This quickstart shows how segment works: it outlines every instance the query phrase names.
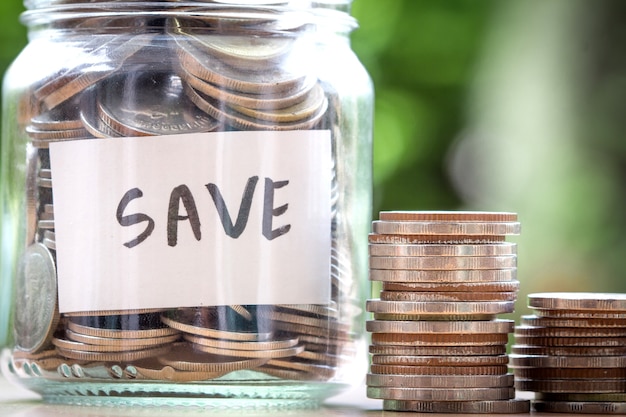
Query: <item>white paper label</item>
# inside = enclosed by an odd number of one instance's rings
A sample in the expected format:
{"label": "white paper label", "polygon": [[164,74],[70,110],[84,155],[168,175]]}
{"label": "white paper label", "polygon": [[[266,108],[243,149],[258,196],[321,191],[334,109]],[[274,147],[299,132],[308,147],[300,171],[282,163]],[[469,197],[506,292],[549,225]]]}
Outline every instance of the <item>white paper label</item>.
{"label": "white paper label", "polygon": [[330,214],[331,156],[330,131],[293,131],[289,132],[229,132],[130,138],[116,138],[57,142],[50,145],[58,271],[59,308],[61,313],[100,310],[116,310],[247,304],[321,304],[329,302],[331,233]]}

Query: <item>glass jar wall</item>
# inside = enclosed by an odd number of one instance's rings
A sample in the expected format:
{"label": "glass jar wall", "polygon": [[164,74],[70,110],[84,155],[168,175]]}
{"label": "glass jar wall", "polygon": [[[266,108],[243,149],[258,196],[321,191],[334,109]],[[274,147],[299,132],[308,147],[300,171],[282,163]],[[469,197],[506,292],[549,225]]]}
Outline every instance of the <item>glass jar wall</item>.
{"label": "glass jar wall", "polygon": [[362,308],[366,287],[366,247],[371,205],[371,138],[372,92],[370,79],[350,48],[348,35],[356,23],[348,16],[349,2],[263,1],[247,2],[33,1],[22,17],[29,30],[30,41],[4,78],[0,204],[2,208],[1,239],[1,330],[7,346],[1,356],[4,376],[42,395],[45,401],[84,404],[243,406],[312,406],[363,378],[365,367]]}

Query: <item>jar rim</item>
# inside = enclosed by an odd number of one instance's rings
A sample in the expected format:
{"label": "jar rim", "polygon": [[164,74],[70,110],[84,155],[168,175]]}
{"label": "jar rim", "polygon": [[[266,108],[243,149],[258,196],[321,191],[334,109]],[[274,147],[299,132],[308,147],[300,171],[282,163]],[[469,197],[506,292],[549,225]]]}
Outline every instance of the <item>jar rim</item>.
{"label": "jar rim", "polygon": [[353,0],[208,0],[185,0],[181,1],[163,0],[24,0],[23,2],[26,9],[31,10],[53,7],[63,7],[68,6],[79,7],[84,7],[89,5],[109,3],[109,6],[135,3],[142,3],[146,4],[153,3],[159,3],[165,7],[167,3],[185,4],[196,6],[210,6],[215,5],[251,7],[259,7],[263,6],[278,7],[287,7],[303,9],[312,8],[325,8],[341,10],[348,12],[351,4]]}
{"label": "jar rim", "polygon": [[351,0],[325,0],[321,1],[295,0],[246,0],[235,2],[230,0],[204,1],[185,0],[181,1],[111,0],[25,0],[26,11],[22,13],[20,20],[27,27],[34,27],[71,19],[119,17],[131,14],[135,17],[145,16],[166,17],[190,16],[197,17],[235,17],[239,19],[256,19],[260,17],[278,21],[282,19],[296,19],[319,25],[331,24],[348,32],[358,27],[356,20],[348,12]]}

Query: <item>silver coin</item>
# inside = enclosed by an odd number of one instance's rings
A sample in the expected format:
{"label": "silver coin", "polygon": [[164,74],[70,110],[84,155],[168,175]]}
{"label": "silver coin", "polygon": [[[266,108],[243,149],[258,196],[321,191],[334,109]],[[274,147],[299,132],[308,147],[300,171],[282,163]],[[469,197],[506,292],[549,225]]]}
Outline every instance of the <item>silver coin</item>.
{"label": "silver coin", "polygon": [[515,280],[517,276],[517,268],[511,268],[509,269],[487,270],[398,270],[370,269],[369,279],[372,281],[393,282],[479,282],[510,281]]}
{"label": "silver coin", "polygon": [[[99,85],[98,100],[100,114],[100,118],[110,127],[126,136],[181,134],[214,131],[218,125],[216,121],[194,106],[183,92],[182,80],[176,75],[169,73],[152,71],[140,75],[113,77]],[[130,93],[119,93],[119,86],[125,86],[122,90]],[[153,88],[156,84],[160,88]]]}
{"label": "silver coin", "polygon": [[414,256],[402,257],[398,256],[378,257],[370,257],[369,268],[388,270],[495,270],[509,268],[514,268],[518,265],[516,255],[500,256],[490,257],[482,256],[476,257],[454,256],[433,256],[424,257]]}
{"label": "silver coin", "polygon": [[505,414],[528,413],[530,410],[530,401],[521,399],[497,400],[457,401],[419,401],[397,400],[389,400],[387,399],[383,401],[383,410],[394,411],[404,411],[420,413],[443,413],[458,414],[462,413],[475,414]]}
{"label": "silver coin", "polygon": [[366,375],[366,385],[374,387],[388,387],[392,388],[396,387],[409,388],[493,388],[513,387],[514,382],[514,378],[513,374],[496,375],[396,375],[376,374],[370,373]]}
{"label": "silver coin", "polygon": [[583,414],[599,414],[603,415],[610,414],[617,414],[622,415],[626,414],[626,402],[599,402],[567,401],[533,401],[532,404],[533,409],[538,412],[554,413]]}
{"label": "silver coin", "polygon": [[503,242],[492,244],[453,245],[437,244],[377,244],[371,243],[369,246],[369,252],[370,256],[493,256],[514,255],[518,252],[516,243]]}
{"label": "silver coin", "polygon": [[493,333],[512,333],[515,325],[513,320],[466,321],[398,321],[370,320],[366,322],[366,330],[375,333],[429,334],[439,333],[452,334],[470,334]]}
{"label": "silver coin", "polygon": [[415,221],[374,221],[372,224],[373,233],[382,234],[417,235],[452,235],[456,236],[475,235],[482,235],[486,236],[495,235],[517,235],[521,232],[520,222],[431,222],[427,221],[423,222]]}
{"label": "silver coin", "polygon": [[17,348],[26,352],[35,353],[47,347],[51,339],[59,319],[57,300],[57,279],[54,258],[48,249],[40,243],[35,243],[27,248],[20,260],[17,271],[14,334]]}

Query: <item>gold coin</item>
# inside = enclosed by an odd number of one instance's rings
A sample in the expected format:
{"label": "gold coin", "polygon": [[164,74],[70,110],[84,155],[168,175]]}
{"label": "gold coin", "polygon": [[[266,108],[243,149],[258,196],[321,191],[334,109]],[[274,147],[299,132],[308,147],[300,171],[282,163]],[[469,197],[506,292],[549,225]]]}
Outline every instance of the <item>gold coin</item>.
{"label": "gold coin", "polygon": [[517,292],[474,292],[470,291],[454,292],[424,292],[402,291],[383,291],[380,292],[380,299],[386,301],[407,301],[430,302],[449,302],[472,301],[515,301],[517,298]]}
{"label": "gold coin", "polygon": [[369,243],[369,256],[398,256],[405,257],[418,256],[422,257],[429,256],[444,256],[448,257],[461,256],[471,257],[486,256],[495,256],[516,255],[518,246],[514,243],[505,242],[494,244],[472,244],[468,245],[434,244],[381,244]]}
{"label": "gold coin", "polygon": [[368,386],[366,395],[370,398],[384,399],[407,400],[458,401],[483,400],[499,400],[512,399],[516,396],[514,388],[461,388],[457,389],[453,388],[403,388],[381,387],[374,387]]}
{"label": "gold coin", "polygon": [[369,257],[369,266],[373,269],[398,270],[486,270],[515,268],[517,265],[517,260],[516,255],[505,255],[507,256],[487,257],[468,257],[460,256],[448,257],[444,256],[422,257],[413,256],[409,257],[399,257],[395,256],[383,257]]}
{"label": "gold coin", "polygon": [[522,336],[515,333],[515,343],[518,344],[536,346],[550,346],[597,347],[621,347],[626,346],[626,337],[542,337]]}
{"label": "gold coin", "polygon": [[521,230],[519,222],[472,222],[452,221],[448,222],[410,221],[372,221],[372,233],[381,234],[420,235],[446,235],[463,236],[518,235]]}
{"label": "gold coin", "polygon": [[544,368],[522,367],[512,366],[516,377],[520,378],[538,380],[553,380],[586,379],[593,381],[622,379],[626,378],[626,369],[622,368],[604,368],[592,369],[570,368]]}
{"label": "gold coin", "polygon": [[433,222],[460,222],[464,221],[469,222],[516,222],[518,218],[516,213],[504,212],[459,211],[381,211],[378,219],[386,221],[410,221]]}
{"label": "gold coin", "polygon": [[177,370],[193,372],[226,373],[246,369],[254,369],[266,363],[267,359],[260,358],[242,359],[229,358],[221,355],[214,355],[202,352],[198,352],[186,346],[178,346],[169,353],[158,357],[158,361],[164,365],[168,365]]}
{"label": "gold coin", "polygon": [[127,350],[134,350],[138,348],[142,348],[161,345],[176,342],[179,338],[179,333],[173,335],[149,338],[110,338],[98,337],[80,334],[67,329],[65,333],[66,337],[71,341],[77,342],[90,345],[118,346],[122,350],[125,348],[130,348]]}
{"label": "gold coin", "polygon": [[523,315],[521,318],[521,324],[529,326],[558,327],[565,328],[563,327],[572,328],[583,328],[626,327],[626,319],[596,319],[592,318],[568,319],[563,319],[544,317],[540,317],[533,315]]}
{"label": "gold coin", "polygon": [[506,345],[470,346],[408,346],[386,345],[369,345],[369,352],[374,355],[402,355],[419,356],[424,355],[454,357],[465,357],[487,355],[496,355],[500,356],[506,354]]}
{"label": "gold coin", "polygon": [[369,278],[372,281],[413,283],[411,282],[429,282],[433,283],[442,282],[498,282],[515,280],[517,276],[517,268],[508,268],[510,269],[486,270],[453,270],[449,271],[445,270],[392,270],[370,269]]}
{"label": "gold coin", "polygon": [[256,358],[271,359],[295,356],[304,351],[304,347],[303,345],[291,347],[289,348],[268,350],[241,350],[218,348],[197,344],[193,347],[199,351],[209,353],[215,355],[226,356],[236,358]]}
{"label": "gold coin", "polygon": [[549,310],[577,310],[581,311],[588,310],[607,313],[612,312],[617,312],[626,313],[626,294],[596,293],[537,293],[528,295],[528,307]]}
{"label": "gold coin", "polygon": [[509,313],[513,312],[514,306],[514,302],[510,301],[484,302],[413,302],[385,301],[378,299],[371,299],[366,301],[366,308],[368,312],[392,314],[422,314],[426,313],[433,314],[496,314]]}
{"label": "gold coin", "polygon": [[517,354],[526,355],[547,356],[574,356],[613,356],[626,355],[626,346],[610,347],[598,347],[594,346],[590,347],[548,346],[532,346],[515,344],[511,346],[511,352]]}
{"label": "gold coin", "polygon": [[57,350],[60,355],[67,358],[83,361],[104,362],[119,362],[126,363],[152,357],[157,357],[166,353],[171,349],[171,345],[166,345],[155,348],[121,352],[97,352],[81,351],[57,347]]}
{"label": "gold coin", "polygon": [[371,336],[373,345],[379,345],[420,346],[478,346],[502,344],[507,344],[508,340],[508,334],[504,333],[490,334],[407,334],[385,333],[373,333]]}
{"label": "gold coin", "polygon": [[509,361],[508,355],[478,356],[455,356],[451,355],[441,356],[428,356],[406,355],[379,355],[375,354],[371,356],[371,363],[379,365],[392,365],[415,366],[483,366],[506,365]]}
{"label": "gold coin", "polygon": [[624,368],[623,371],[626,372],[626,356],[559,356],[542,356],[528,355],[510,354],[511,366],[518,367],[547,368],[586,368],[585,371],[590,371],[594,368]]}
{"label": "gold coin", "polygon": [[622,393],[626,391],[626,379],[602,380],[575,379],[536,380],[532,379],[515,378],[515,388],[521,391],[525,391],[549,393]]}
{"label": "gold coin", "polygon": [[133,339],[152,338],[165,337],[179,335],[179,331],[175,329],[167,327],[141,330],[129,330],[107,329],[84,326],[70,321],[67,322],[67,329],[76,334],[106,339]]}
{"label": "gold coin", "polygon": [[495,235],[491,236],[481,235],[435,235],[419,234],[415,235],[399,234],[387,234],[373,233],[368,236],[368,242],[378,244],[434,244],[457,245],[476,245],[502,243],[506,240],[506,236]]}
{"label": "gold coin", "polygon": [[576,328],[566,327],[562,328],[556,327],[541,327],[521,325],[515,327],[515,332],[520,335],[525,336],[552,337],[626,337],[626,327],[620,328],[613,328],[609,327],[601,328]]}
{"label": "gold coin", "polygon": [[451,388],[455,389],[464,388],[484,388],[507,387],[513,387],[514,382],[514,378],[513,374],[498,375],[407,375],[373,374],[369,373],[366,377],[366,385],[373,387],[391,387],[414,388]]}
{"label": "gold coin", "polygon": [[366,330],[370,332],[379,333],[421,334],[479,334],[512,333],[515,326],[513,320],[473,321],[393,321],[371,320],[366,322]]}
{"label": "gold coin", "polygon": [[447,292],[516,292],[519,290],[520,284],[516,279],[511,281],[493,282],[494,281],[480,282],[410,282],[406,283],[398,282],[382,282],[382,291],[397,291],[420,292],[436,292],[440,293]]}
{"label": "gold coin", "polygon": [[626,402],[584,402],[578,401],[574,402],[564,401],[548,401],[536,400],[532,402],[533,411],[534,410],[538,412],[553,413],[589,414],[599,414],[603,415],[610,414],[617,414],[621,415],[626,414]]}
{"label": "gold coin", "polygon": [[421,413],[454,413],[487,414],[506,414],[529,413],[530,409],[530,401],[519,399],[497,400],[457,401],[419,401],[391,400],[385,399],[383,402],[383,410],[390,411],[405,411]]}
{"label": "gold coin", "polygon": [[271,333],[236,332],[201,327],[179,322],[165,316],[160,316],[163,323],[179,331],[205,337],[239,341],[264,341],[270,339]]}

